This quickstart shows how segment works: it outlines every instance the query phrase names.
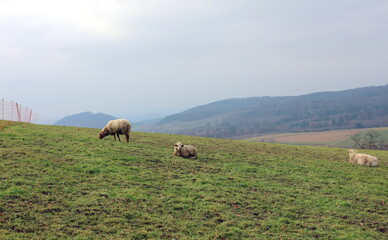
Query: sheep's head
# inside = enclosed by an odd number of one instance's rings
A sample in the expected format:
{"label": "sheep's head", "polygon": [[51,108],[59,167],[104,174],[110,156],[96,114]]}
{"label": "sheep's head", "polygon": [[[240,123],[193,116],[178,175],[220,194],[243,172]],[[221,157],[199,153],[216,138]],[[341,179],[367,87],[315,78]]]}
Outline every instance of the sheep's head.
{"label": "sheep's head", "polygon": [[102,139],[108,135],[107,131],[104,129],[100,131],[99,135],[99,139]]}
{"label": "sheep's head", "polygon": [[357,151],[352,149],[350,150],[349,151],[349,162],[354,163],[355,161],[355,156],[357,152]]}
{"label": "sheep's head", "polygon": [[180,142],[176,142],[178,143],[175,143],[174,148],[178,151],[180,151],[184,145]]}
{"label": "sheep's head", "polygon": [[357,151],[352,149],[350,150],[349,151],[349,161],[353,163],[356,155],[357,153]]}

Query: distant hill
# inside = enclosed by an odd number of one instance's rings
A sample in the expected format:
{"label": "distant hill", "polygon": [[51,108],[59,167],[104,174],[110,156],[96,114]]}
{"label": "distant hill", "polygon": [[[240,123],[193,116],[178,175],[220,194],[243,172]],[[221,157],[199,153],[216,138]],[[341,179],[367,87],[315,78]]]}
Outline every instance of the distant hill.
{"label": "distant hill", "polygon": [[96,128],[103,128],[109,120],[116,119],[116,118],[110,115],[99,113],[84,112],[68,116],[61,119],[54,123],[54,125],[65,126],[81,127]]}
{"label": "distant hill", "polygon": [[140,125],[140,131],[180,134],[209,137],[228,138],[258,134],[315,131],[388,126],[388,85],[384,85],[332,92],[321,92],[298,96],[237,98],[224,100],[192,108],[183,112],[168,116],[153,124]]}

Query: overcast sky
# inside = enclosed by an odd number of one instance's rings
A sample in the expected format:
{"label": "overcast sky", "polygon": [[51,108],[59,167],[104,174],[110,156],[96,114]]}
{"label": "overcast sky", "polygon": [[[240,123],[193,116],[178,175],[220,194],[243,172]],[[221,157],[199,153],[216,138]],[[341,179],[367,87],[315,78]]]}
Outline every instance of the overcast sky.
{"label": "overcast sky", "polygon": [[238,97],[297,95],[323,91],[333,91],[388,83],[388,0],[192,0],[68,0],[64,1],[42,0],[0,0],[0,99],[17,102],[54,121],[65,116],[85,111],[100,112],[136,121],[142,118],[172,114],[196,106],[223,99]]}

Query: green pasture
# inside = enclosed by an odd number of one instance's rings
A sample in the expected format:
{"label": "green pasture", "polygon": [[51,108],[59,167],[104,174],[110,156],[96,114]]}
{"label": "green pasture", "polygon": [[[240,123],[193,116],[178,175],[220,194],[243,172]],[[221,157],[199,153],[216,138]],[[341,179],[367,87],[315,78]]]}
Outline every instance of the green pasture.
{"label": "green pasture", "polygon": [[[333,144],[333,146],[340,147],[354,147],[355,145],[354,141],[349,137],[350,138],[348,138],[344,140]],[[388,128],[371,128],[371,130],[378,132],[381,136],[381,137],[385,139],[388,144]],[[364,131],[359,133],[361,137],[361,138],[365,136],[365,133],[366,135],[368,131]]]}
{"label": "green pasture", "polygon": [[[113,141],[113,136],[98,140],[98,129],[79,128],[0,122],[0,160],[0,239],[387,239],[388,209],[388,151],[365,151],[378,157],[381,161],[381,167],[371,168],[348,163],[347,149],[296,146],[172,135],[135,132],[130,143]],[[173,144],[178,141],[196,146],[199,152],[198,159],[185,159],[173,157]]]}

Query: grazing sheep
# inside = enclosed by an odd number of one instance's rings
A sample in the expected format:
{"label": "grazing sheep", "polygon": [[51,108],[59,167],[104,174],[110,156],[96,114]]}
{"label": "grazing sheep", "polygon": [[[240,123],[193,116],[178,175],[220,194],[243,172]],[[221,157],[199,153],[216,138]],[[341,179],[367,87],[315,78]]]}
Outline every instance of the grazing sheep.
{"label": "grazing sheep", "polygon": [[99,139],[101,139],[109,135],[114,135],[114,139],[116,142],[116,135],[117,135],[119,142],[120,140],[119,134],[124,134],[126,137],[126,141],[129,142],[131,127],[130,123],[128,120],[124,119],[115,119],[117,120],[112,120],[108,122],[106,126],[100,131],[99,135]]}
{"label": "grazing sheep", "polygon": [[186,158],[197,158],[197,150],[194,146],[188,145],[184,145],[180,142],[177,142],[174,146],[174,156],[176,156]]}
{"label": "grazing sheep", "polygon": [[357,152],[357,151],[352,149],[350,150],[349,151],[349,161],[352,163],[356,163],[362,165],[371,167],[375,167],[379,166],[379,161],[377,157],[371,155],[358,153]]}

